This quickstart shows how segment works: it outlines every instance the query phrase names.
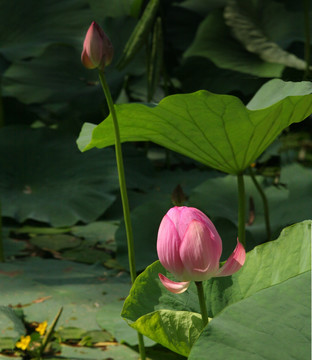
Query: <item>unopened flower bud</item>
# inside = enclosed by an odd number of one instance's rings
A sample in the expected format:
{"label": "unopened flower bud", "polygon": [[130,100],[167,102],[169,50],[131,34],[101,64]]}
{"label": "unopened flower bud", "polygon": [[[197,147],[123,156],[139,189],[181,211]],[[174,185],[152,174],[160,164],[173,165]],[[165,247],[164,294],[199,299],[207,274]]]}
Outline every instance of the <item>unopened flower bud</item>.
{"label": "unopened flower bud", "polygon": [[208,217],[196,208],[181,206],[183,207],[174,207],[169,210],[161,222],[158,233],[157,246],[157,251],[159,259],[162,265],[178,279],[183,282],[173,282],[160,273],[159,277],[163,285],[170,291],[174,293],[182,293],[188,288],[190,281],[200,281],[207,280],[213,277],[228,276],[233,274],[241,268],[245,261],[245,250],[239,240],[235,249],[224,265],[220,269],[219,264],[222,251],[222,241],[215,227]]}
{"label": "unopened flower bud", "polygon": [[111,42],[103,30],[96,22],[92,22],[92,23],[88,30],[84,41],[82,54],[81,55],[81,59],[82,63],[86,68],[91,69],[97,68],[100,70],[104,70],[104,67],[110,64],[112,60],[113,54],[113,47]]}

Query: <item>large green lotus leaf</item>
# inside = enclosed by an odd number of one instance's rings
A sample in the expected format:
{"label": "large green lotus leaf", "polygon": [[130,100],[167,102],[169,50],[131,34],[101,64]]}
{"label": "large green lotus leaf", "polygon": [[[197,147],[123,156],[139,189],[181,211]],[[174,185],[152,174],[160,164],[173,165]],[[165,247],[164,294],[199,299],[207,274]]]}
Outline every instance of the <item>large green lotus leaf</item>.
{"label": "large green lotus leaf", "polygon": [[[312,111],[312,95],[310,95],[312,88],[307,88],[306,82],[301,82],[302,86],[307,95],[299,96],[291,96],[291,91],[289,87],[284,87],[283,99],[271,106],[254,111],[247,109],[243,103],[236,97],[228,95],[219,95],[204,91],[200,91],[190,94],[174,95],[166,97],[155,108],[140,104],[125,104],[116,107],[120,128],[122,142],[129,141],[152,141],[196,160],[204,164],[225,172],[234,174],[239,173],[252,163],[274,140],[286,127],[293,123],[303,121]],[[91,125],[84,126],[78,140],[80,150],[85,151],[95,147],[101,148],[114,144],[113,122],[110,116],[94,129]],[[301,86],[296,84],[297,88]]]}
{"label": "large green lotus leaf", "polygon": [[[234,304],[262,292],[266,289],[273,288],[286,281],[310,270],[311,266],[311,221],[307,221],[285,228],[277,240],[258,246],[247,254],[246,261],[241,270],[230,277],[214,278],[204,283],[206,301],[209,317],[218,317],[229,305]],[[162,273],[172,279],[172,275],[163,268],[158,261],[147,268],[136,280],[124,305],[122,315],[129,323],[133,327],[145,334],[149,334],[152,339],[166,345],[170,340],[164,341],[163,332],[160,325],[160,330],[151,334],[148,323],[143,320],[156,311],[165,310],[200,312],[195,285],[192,283],[185,293],[177,295],[172,294],[163,287],[158,278],[158,273]]]}
{"label": "large green lotus leaf", "polygon": [[250,297],[228,307],[218,316],[213,319],[200,336],[191,351],[189,360],[204,360],[211,358],[218,360],[222,360],[230,356],[231,360],[247,360],[270,359],[301,360],[310,358],[311,316],[311,310],[310,306],[311,300],[310,284],[311,280],[310,272],[306,272],[277,285],[261,291]]}
{"label": "large green lotus leaf", "polygon": [[114,153],[109,149],[104,153],[91,153],[86,156],[79,153],[75,146],[73,137],[60,134],[56,131],[44,129],[35,130],[25,127],[5,127],[0,130],[0,188],[2,200],[3,215],[11,217],[21,222],[27,219],[33,219],[50,223],[54,226],[63,226],[72,225],[81,220],[87,222],[94,220],[99,216],[114,202],[115,196],[111,193],[119,188]]}
{"label": "large green lotus leaf", "polygon": [[[34,321],[41,322],[45,320],[51,323],[60,307],[65,307],[58,323],[58,327],[79,327],[86,331],[99,329],[96,320],[96,315],[100,308],[105,308],[106,304],[121,303],[123,298],[128,295],[130,287],[130,276],[105,269],[99,265],[92,266],[63,260],[29,258],[25,260],[18,260],[0,264],[0,290],[1,296],[0,305],[6,306],[21,307],[26,316],[26,321]],[[5,331],[1,336],[7,336]]]}
{"label": "large green lotus leaf", "polygon": [[13,1],[0,1],[0,19],[0,51],[8,60],[15,60],[38,55],[42,52],[44,48],[53,43],[65,43],[73,45],[77,48],[81,48],[84,35],[89,23],[93,20],[92,15],[86,0],[64,0],[52,1],[46,0],[39,2],[35,0],[30,0],[26,2],[22,0],[17,0]]}

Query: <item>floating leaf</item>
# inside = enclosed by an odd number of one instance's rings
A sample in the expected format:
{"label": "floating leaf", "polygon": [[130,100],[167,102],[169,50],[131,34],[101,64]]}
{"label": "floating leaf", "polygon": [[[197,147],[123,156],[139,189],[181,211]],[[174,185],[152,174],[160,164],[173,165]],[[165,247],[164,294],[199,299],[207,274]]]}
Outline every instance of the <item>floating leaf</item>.
{"label": "floating leaf", "polygon": [[75,247],[74,249],[66,250],[62,252],[61,257],[64,259],[80,262],[88,264],[93,264],[97,262],[99,262],[103,264],[107,261],[111,259],[111,255],[108,254],[103,251],[92,248],[86,245],[83,245],[79,247]]}
{"label": "floating leaf", "polygon": [[[100,308],[109,303],[119,302],[129,294],[130,280],[128,274],[120,273],[118,277],[116,272],[106,269],[99,265],[88,265],[62,260],[30,258],[6,263],[0,265],[0,305],[22,308],[27,321],[48,322],[52,321],[60,307],[64,307],[63,313],[57,326],[82,328],[86,331],[99,329],[95,317]],[[47,300],[39,302],[35,300],[43,298]],[[3,336],[9,336],[4,331]]]}
{"label": "floating leaf", "polygon": [[72,347],[63,345],[61,349],[61,356],[52,357],[51,360],[100,360],[112,358],[115,360],[124,360],[122,359],[137,360],[138,358],[138,353],[135,351],[123,345],[117,345],[113,344],[112,346],[104,350],[95,348],[79,347]]}
{"label": "floating leaf", "polygon": [[27,219],[33,219],[50,223],[54,226],[65,226],[72,225],[81,220],[87,222],[95,220],[101,214],[114,202],[115,198],[112,192],[118,189],[118,180],[114,153],[108,149],[105,154],[91,153],[86,156],[80,154],[75,145],[73,137],[61,134],[56,131],[45,129],[32,129],[25,127],[12,127],[1,128],[0,135],[0,165],[1,169],[0,176],[0,190],[2,198],[3,215],[11,217],[21,222]]}
{"label": "floating leaf", "polygon": [[[6,337],[0,337],[0,352],[2,352],[4,350],[13,350],[15,347],[15,342],[12,338]],[[1,359],[3,359],[2,356]]]}
{"label": "floating leaf", "polygon": [[[126,343],[131,346],[134,346],[138,344],[138,339],[136,331],[129,331],[129,327],[127,323],[122,319],[120,315],[122,310],[123,304],[123,299],[119,299],[121,300],[105,304],[96,314],[96,320],[100,327],[105,330],[109,331],[119,343]],[[145,346],[151,346],[155,344],[155,342],[148,338],[144,339]]]}
{"label": "floating leaf", "polygon": [[73,236],[62,234],[60,235],[42,235],[36,236],[30,239],[30,243],[44,250],[55,252],[70,248],[74,248],[78,246],[81,242],[81,240]]}
{"label": "floating leaf", "polygon": [[78,340],[82,338],[84,333],[85,333],[85,330],[80,328],[74,327],[62,327],[57,330],[56,335],[60,337],[63,343],[64,342],[70,340]]}
{"label": "floating leaf", "polygon": [[113,246],[115,242],[115,233],[118,227],[118,222],[99,221],[82,226],[74,226],[71,232],[76,236],[84,238],[84,242],[86,242],[91,245],[95,245],[96,244],[101,247],[105,247],[109,245]]}
{"label": "floating leaf", "polygon": [[80,343],[81,346],[84,343],[89,344],[86,346],[91,346],[96,343],[110,342],[114,342],[114,338],[109,332],[105,331],[97,330],[92,330],[94,331],[90,331],[83,333],[83,337]]}

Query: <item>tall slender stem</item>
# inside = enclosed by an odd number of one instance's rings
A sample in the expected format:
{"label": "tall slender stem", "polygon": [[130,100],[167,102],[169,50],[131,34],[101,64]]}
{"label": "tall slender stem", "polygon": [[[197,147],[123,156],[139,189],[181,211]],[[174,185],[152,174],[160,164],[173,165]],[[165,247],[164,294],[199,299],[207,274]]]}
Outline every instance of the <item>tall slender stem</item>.
{"label": "tall slender stem", "polygon": [[203,288],[202,281],[195,281],[195,282],[197,289],[198,297],[201,311],[202,317],[203,327],[205,327],[208,323],[208,314],[206,305],[205,300]]}
{"label": "tall slender stem", "polygon": [[135,256],[134,251],[134,245],[132,227],[130,216],[130,212],[126,184],[125,174],[124,169],[119,127],[116,113],[110,91],[107,83],[105,77],[104,72],[99,71],[99,75],[101,83],[107,102],[113,120],[115,135],[115,148],[117,165],[121,197],[125,224],[127,241],[128,250],[128,254],[130,273],[132,283],[135,281],[136,277]]}
{"label": "tall slender stem", "polygon": [[304,14],[305,44],[304,56],[306,64],[306,67],[304,75],[304,79],[308,79],[309,78],[310,70],[311,50],[310,37],[310,6],[311,0],[303,0]]}
{"label": "tall slender stem", "polygon": [[[1,199],[0,202],[0,262],[4,262],[5,260],[3,243],[3,239],[2,222],[2,214]],[[3,127],[4,125],[4,113],[3,108],[2,93],[1,74],[0,76],[0,127]]]}
{"label": "tall slender stem", "polygon": [[4,125],[4,113],[3,104],[2,93],[2,89],[1,74],[0,77],[0,127],[3,127]]}
{"label": "tall slender stem", "polygon": [[245,232],[246,211],[245,206],[245,190],[243,173],[239,173],[238,175],[237,173],[238,193],[238,237],[239,241],[243,244],[244,247],[246,247]]}
{"label": "tall slender stem", "polygon": [[250,166],[249,170],[251,177],[251,178],[261,197],[263,202],[264,213],[266,229],[267,237],[267,241],[271,241],[271,231],[269,214],[269,210],[268,201],[266,196],[263,190],[257,180],[251,167]]}
{"label": "tall slender stem", "polygon": [[0,262],[5,262],[5,259],[3,245],[3,240],[2,223],[2,212],[1,201],[0,204]]}
{"label": "tall slender stem", "polygon": [[[115,148],[117,165],[121,197],[126,231],[128,254],[129,265],[131,280],[133,284],[136,277],[135,256],[134,249],[134,244],[129,204],[127,192],[126,182],[123,162],[123,158],[121,144],[119,127],[116,113],[114,105],[108,85],[106,81],[104,71],[99,70],[99,75],[101,83],[107,102],[113,120],[115,135]],[[142,334],[138,333],[139,350],[140,352],[141,360],[145,360],[145,353],[144,340]]]}

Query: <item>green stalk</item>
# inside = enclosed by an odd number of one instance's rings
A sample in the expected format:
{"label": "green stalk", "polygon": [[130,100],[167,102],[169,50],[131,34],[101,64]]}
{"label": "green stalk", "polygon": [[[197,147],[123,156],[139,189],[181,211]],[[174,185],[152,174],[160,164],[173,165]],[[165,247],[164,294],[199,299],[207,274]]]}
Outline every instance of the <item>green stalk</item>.
{"label": "green stalk", "polygon": [[309,79],[310,69],[309,70],[311,54],[310,35],[310,19],[309,15],[310,9],[310,4],[311,0],[303,0],[304,14],[304,23],[305,41],[305,45],[304,56],[306,64],[306,67],[304,75],[304,79]]}
{"label": "green stalk", "polygon": [[195,281],[195,282],[197,289],[198,297],[201,311],[202,317],[203,327],[205,327],[208,323],[208,314],[206,305],[205,300],[203,288],[202,281]]}
{"label": "green stalk", "polygon": [[251,167],[250,166],[249,170],[251,177],[251,178],[261,197],[263,202],[264,213],[266,229],[267,237],[267,241],[271,241],[271,231],[269,214],[269,210],[268,201],[266,196],[263,190],[257,180]]}
{"label": "green stalk", "polygon": [[1,201],[0,204],[0,262],[5,262],[5,259],[3,245],[3,241],[2,224],[2,212]]}
{"label": "green stalk", "polygon": [[[126,231],[128,254],[129,265],[131,280],[133,284],[137,276],[136,275],[134,244],[133,235],[127,191],[122,152],[121,144],[119,127],[116,113],[114,105],[108,85],[106,81],[104,71],[99,70],[99,75],[101,83],[107,102],[113,121],[115,134],[115,148],[117,165],[121,197]],[[138,332],[139,349],[141,358],[141,360],[146,360],[143,335]]]}
{"label": "green stalk", "polygon": [[245,189],[244,182],[243,173],[239,173],[238,175],[237,173],[238,193],[238,238],[244,247],[246,247],[245,232],[245,221],[246,217],[245,216],[246,212],[245,205]]}
{"label": "green stalk", "polygon": [[[0,262],[4,262],[5,260],[3,242],[2,221],[2,214],[1,201],[0,203]],[[4,125],[4,117],[3,104],[2,97],[1,76],[0,78],[0,127],[3,127]]]}
{"label": "green stalk", "polygon": [[3,104],[2,95],[2,91],[1,76],[0,79],[0,127],[3,127],[4,125],[4,115]]}

